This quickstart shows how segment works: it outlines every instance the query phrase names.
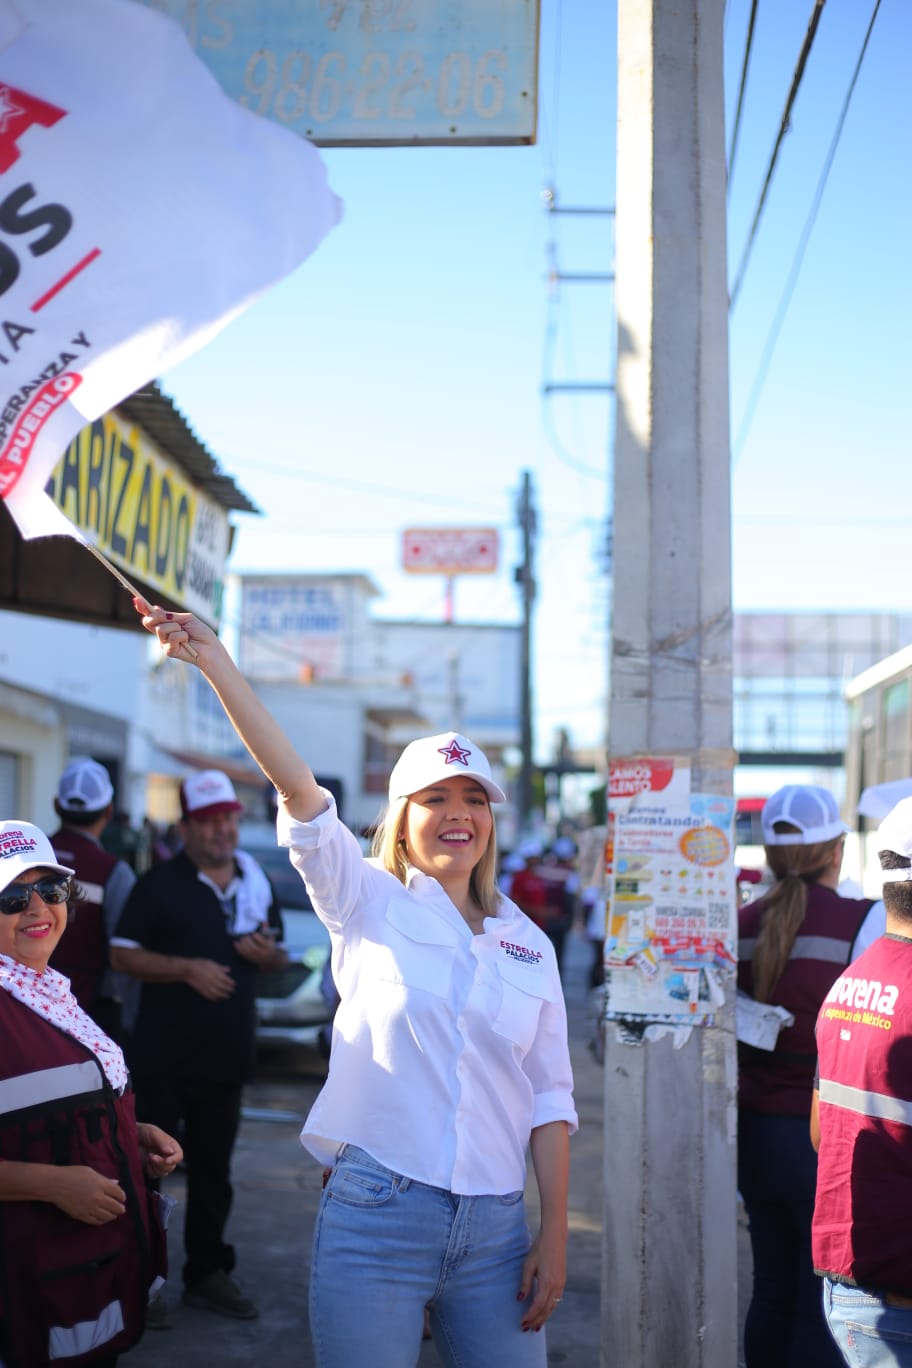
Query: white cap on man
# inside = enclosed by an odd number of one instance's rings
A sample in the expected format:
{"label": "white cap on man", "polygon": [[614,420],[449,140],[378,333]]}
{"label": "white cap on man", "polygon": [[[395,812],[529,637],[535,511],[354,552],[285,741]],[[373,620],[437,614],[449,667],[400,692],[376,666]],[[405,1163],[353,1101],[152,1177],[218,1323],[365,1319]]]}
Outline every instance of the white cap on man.
{"label": "white cap on man", "polygon": [[203,819],[222,813],[243,811],[243,805],[238,799],[232,783],[226,774],[218,770],[205,770],[188,777],[182,784],[179,792],[183,818]]}
{"label": "white cap on man", "polygon": [[102,764],[87,756],[78,756],[71,759],[61,774],[57,787],[56,800],[58,810],[62,813],[90,813],[103,811],[112,801],[114,792],[109,773]]}
{"label": "white cap on man", "polygon": [[[888,851],[912,861],[912,796],[897,803],[881,823],[876,834],[875,846],[878,854]],[[912,881],[912,864],[908,867],[882,870],[883,883]]]}

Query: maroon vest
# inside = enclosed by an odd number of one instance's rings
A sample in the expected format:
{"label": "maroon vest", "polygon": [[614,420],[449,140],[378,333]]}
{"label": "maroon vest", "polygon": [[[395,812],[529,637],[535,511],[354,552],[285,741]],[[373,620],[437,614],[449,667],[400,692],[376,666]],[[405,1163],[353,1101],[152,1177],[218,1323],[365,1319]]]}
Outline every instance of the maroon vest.
{"label": "maroon vest", "polygon": [[105,925],[103,905],[104,889],[118,860],[93,840],[72,827],[64,827],[50,838],[58,859],[64,865],[75,869],[76,878],[89,896],[77,903],[66,930],[49,961],[51,966],[69,978],[73,994],[83,1009],[91,1014],[92,1006],[109,963],[107,930]]}
{"label": "maroon vest", "polygon": [[[773,991],[772,1002],[787,1009],[796,1018],[793,1026],[780,1031],[775,1050],[771,1052],[739,1045],[739,1106],[750,1111],[771,1115],[809,1117],[816,1061],[815,1027],[818,1010],[830,986],[849,961],[852,943],[871,905],[871,899],[845,899],[833,890],[816,883],[808,885],[807,914],[798,932],[788,963]],[[739,944],[738,987],[751,995],[753,987],[751,956],[767,901],[762,898],[739,912]]]}
{"label": "maroon vest", "polygon": [[156,1213],[157,1198],[149,1194],[144,1179],[136,1131],[132,1093],[116,1096],[93,1053],[0,989],[0,1160],[87,1166],[120,1182],[127,1198],[125,1215],[98,1227],[75,1220],[48,1201],[0,1201],[0,1361],[10,1368],[40,1368],[53,1362],[56,1368],[77,1368],[100,1355],[123,1352],[136,1342],[142,1331],[148,1288],[165,1270],[165,1242]]}
{"label": "maroon vest", "polygon": [[912,1297],[912,996],[912,942],[887,936],[880,938],[842,974],[823,1003],[817,1025],[821,1138],[812,1243],[815,1270],[877,1293],[890,1292]]}

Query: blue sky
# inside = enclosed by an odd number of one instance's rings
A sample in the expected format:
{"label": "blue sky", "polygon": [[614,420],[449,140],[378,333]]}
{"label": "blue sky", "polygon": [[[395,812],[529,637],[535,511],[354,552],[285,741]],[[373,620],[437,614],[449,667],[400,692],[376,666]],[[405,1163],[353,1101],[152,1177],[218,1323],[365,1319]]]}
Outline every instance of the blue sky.
{"label": "blue sky", "polygon": [[[334,150],[325,154],[334,188],[346,201],[346,219],[311,260],[200,353],[164,377],[164,386],[213,453],[268,516],[241,519],[233,570],[359,570],[373,575],[384,593],[377,610],[384,615],[440,618],[443,584],[399,572],[401,531],[414,524],[493,524],[503,531],[500,574],[457,583],[457,619],[518,621],[519,603],[511,573],[520,556],[513,509],[522,469],[532,470],[540,516],[536,650],[537,751],[546,756],[559,725],[581,744],[596,744],[603,734],[609,590],[599,555],[610,494],[611,401],[604,396],[540,398],[542,380],[609,378],[614,345],[611,288],[566,284],[554,298],[545,285],[549,242],[563,271],[608,271],[613,263],[610,219],[568,220],[544,214],[539,193],[552,182],[563,204],[613,205],[615,116],[615,9],[579,0],[543,0],[539,145],[531,148]],[[908,69],[912,16],[906,0],[884,0],[809,247],[752,422],[736,453],[733,487],[735,608],[906,608],[904,484],[911,286],[905,260],[912,113]],[[731,326],[732,432],[736,437],[873,5],[866,0],[828,0]],[[739,259],[813,0],[762,2],[730,199],[729,258]],[[750,0],[727,0],[727,107],[733,109]]]}

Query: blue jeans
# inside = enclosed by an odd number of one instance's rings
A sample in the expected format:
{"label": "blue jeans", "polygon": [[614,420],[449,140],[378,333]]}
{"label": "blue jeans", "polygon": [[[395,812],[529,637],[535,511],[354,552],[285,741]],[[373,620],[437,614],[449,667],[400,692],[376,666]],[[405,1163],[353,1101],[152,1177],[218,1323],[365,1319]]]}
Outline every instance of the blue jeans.
{"label": "blue jeans", "polygon": [[769,1116],[739,1111],[738,1182],[748,1215],[753,1258],[753,1293],[745,1324],[744,1344],[746,1368],[843,1368],[840,1355],[828,1331],[823,1313],[820,1279],[814,1274],[811,1251],[811,1223],[815,1198],[817,1159],[809,1138],[808,1119]]}
{"label": "blue jeans", "polygon": [[310,1290],[310,1323],[318,1368],[415,1368],[420,1353],[424,1308],[428,1305],[436,1348],[446,1368],[546,1368],[545,1334],[520,1329],[526,1305],[517,1300],[523,1264],[530,1245],[521,1192],[500,1196],[458,1196],[395,1174],[357,1147],[346,1145],[333,1169],[322,1198],[315,1227]]}
{"label": "blue jeans", "polygon": [[849,1368],[908,1368],[912,1363],[912,1308],[892,1306],[876,1295],[858,1288],[842,1285],[825,1278],[823,1303],[827,1322]]}

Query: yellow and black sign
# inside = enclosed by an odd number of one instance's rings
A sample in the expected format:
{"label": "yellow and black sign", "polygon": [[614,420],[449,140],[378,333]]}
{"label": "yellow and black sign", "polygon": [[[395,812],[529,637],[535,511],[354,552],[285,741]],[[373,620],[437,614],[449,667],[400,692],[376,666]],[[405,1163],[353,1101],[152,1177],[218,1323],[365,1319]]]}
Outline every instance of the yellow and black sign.
{"label": "yellow and black sign", "polygon": [[200,491],[143,431],[110,412],[83,429],[58,462],[48,486],[48,493],[72,522],[89,535],[97,546],[127,573],[161,589],[163,595],[212,622],[220,620],[224,570],[230,531],[226,511]]}

